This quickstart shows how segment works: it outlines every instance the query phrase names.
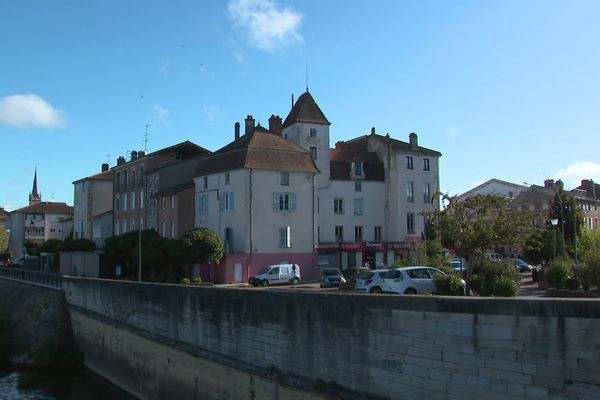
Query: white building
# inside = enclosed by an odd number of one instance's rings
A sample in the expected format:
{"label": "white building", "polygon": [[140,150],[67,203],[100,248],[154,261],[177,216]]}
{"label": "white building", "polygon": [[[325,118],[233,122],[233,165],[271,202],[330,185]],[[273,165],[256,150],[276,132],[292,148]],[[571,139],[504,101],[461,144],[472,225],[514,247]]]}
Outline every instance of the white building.
{"label": "white building", "polygon": [[516,198],[523,192],[528,190],[528,186],[526,185],[517,184],[493,178],[457,196],[458,200],[463,200],[469,197],[477,195],[495,195],[507,198],[511,200]]}
{"label": "white building", "polygon": [[83,239],[94,240],[97,246],[101,247],[103,242],[110,234],[108,229],[102,226],[102,221],[106,220],[106,224],[111,223],[110,230],[112,232],[112,222],[111,218],[106,219],[106,214],[112,211],[113,182],[112,173],[109,169],[106,163],[102,165],[102,172],[73,182],[74,188],[74,204],[73,227],[74,239]]}

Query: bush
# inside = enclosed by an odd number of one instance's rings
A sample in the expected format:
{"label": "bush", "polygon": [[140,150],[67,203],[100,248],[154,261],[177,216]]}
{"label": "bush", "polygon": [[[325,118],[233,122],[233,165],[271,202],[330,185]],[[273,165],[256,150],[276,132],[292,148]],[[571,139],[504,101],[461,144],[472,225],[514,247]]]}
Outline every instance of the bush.
{"label": "bush", "polygon": [[545,279],[551,287],[555,287],[557,289],[563,289],[567,287],[567,283],[572,276],[571,270],[570,263],[568,259],[555,259],[545,271]]}
{"label": "bush", "polygon": [[483,260],[477,267],[479,273],[475,274],[470,277],[470,286],[472,290],[481,296],[513,297],[517,294],[521,284],[521,276],[517,269],[511,262],[494,262],[490,260]]}
{"label": "bush", "polygon": [[199,284],[203,282],[202,278],[198,277],[196,277],[192,279],[192,283],[195,284]]}
{"label": "bush", "polygon": [[190,284],[190,279],[186,278],[182,278],[179,283],[182,284],[186,285]]}
{"label": "bush", "polygon": [[462,279],[459,274],[453,273],[445,275],[441,274],[437,274],[434,279],[438,294],[443,295],[452,295],[450,296],[462,295],[463,293]]}

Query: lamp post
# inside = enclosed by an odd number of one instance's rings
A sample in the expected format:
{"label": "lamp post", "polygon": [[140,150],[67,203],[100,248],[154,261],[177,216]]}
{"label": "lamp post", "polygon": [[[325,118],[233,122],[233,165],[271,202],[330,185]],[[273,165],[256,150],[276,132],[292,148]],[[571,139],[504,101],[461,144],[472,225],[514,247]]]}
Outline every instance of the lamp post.
{"label": "lamp post", "polygon": [[557,218],[553,218],[550,220],[553,228],[552,230],[553,232],[553,260],[556,256],[556,251],[555,246],[556,248],[555,241],[555,229],[558,223],[558,219]]}

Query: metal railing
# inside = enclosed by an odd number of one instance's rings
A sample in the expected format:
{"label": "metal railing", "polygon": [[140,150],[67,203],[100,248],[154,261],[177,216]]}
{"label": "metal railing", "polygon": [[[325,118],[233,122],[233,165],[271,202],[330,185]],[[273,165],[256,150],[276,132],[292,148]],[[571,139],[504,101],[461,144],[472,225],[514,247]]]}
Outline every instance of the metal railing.
{"label": "metal railing", "polygon": [[47,287],[52,287],[62,289],[62,277],[59,273],[45,272],[38,271],[19,268],[5,267],[0,267],[0,277],[27,282],[35,285]]}

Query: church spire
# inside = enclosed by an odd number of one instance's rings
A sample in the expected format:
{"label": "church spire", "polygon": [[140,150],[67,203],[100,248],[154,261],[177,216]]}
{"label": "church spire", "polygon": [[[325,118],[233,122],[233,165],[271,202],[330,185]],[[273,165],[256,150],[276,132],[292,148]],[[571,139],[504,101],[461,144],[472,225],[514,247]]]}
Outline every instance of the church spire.
{"label": "church spire", "polygon": [[41,202],[41,196],[38,192],[37,183],[37,165],[35,168],[33,186],[31,194],[29,196],[29,205],[32,205]]}

